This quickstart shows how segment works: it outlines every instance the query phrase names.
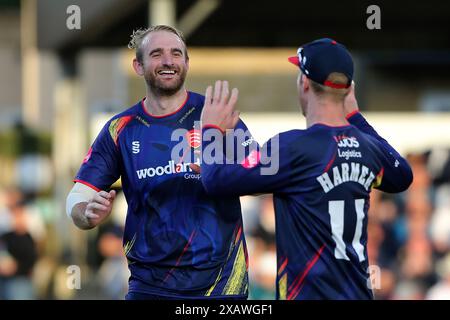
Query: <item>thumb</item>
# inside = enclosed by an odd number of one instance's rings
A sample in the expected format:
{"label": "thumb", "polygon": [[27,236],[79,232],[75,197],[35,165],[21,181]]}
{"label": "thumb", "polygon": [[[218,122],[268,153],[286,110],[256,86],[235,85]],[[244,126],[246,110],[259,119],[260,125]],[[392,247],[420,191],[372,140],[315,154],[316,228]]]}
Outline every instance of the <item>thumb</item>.
{"label": "thumb", "polygon": [[189,166],[193,171],[197,173],[201,173],[201,167],[199,165],[192,163],[190,164],[189,165]]}
{"label": "thumb", "polygon": [[111,190],[110,192],[109,190],[110,200],[114,200],[116,196],[116,191],[115,190]]}
{"label": "thumb", "polygon": [[240,116],[240,112],[238,111],[233,111],[232,115],[231,126],[233,127],[229,129],[234,129],[238,123],[240,119],[239,116]]}

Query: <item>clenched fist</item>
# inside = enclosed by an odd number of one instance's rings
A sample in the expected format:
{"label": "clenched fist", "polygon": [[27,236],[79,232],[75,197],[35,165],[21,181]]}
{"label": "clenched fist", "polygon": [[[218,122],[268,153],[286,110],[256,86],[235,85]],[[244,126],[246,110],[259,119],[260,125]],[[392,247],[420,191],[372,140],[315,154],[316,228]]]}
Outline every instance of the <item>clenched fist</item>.
{"label": "clenched fist", "polygon": [[96,193],[92,199],[88,203],[84,214],[88,221],[91,226],[96,226],[106,219],[110,214],[112,210],[112,206],[116,196],[116,190],[112,190],[108,192],[104,191],[100,191]]}

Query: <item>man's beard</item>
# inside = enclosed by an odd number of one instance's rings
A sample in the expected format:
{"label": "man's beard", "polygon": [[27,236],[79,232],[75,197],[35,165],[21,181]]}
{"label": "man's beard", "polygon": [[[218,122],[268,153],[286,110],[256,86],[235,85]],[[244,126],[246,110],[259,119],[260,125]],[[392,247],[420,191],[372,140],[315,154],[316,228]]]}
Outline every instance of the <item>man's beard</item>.
{"label": "man's beard", "polygon": [[152,72],[145,73],[144,76],[147,85],[153,93],[159,96],[171,96],[178,92],[183,86],[186,78],[187,71],[185,68],[176,70],[179,76],[177,80],[169,84],[164,81],[160,79]]}

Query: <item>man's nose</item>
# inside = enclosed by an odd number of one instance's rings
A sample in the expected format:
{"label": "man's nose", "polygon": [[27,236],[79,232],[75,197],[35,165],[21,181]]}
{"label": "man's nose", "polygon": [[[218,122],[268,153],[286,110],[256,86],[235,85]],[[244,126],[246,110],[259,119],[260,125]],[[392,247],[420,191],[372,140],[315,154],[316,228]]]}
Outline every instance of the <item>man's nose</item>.
{"label": "man's nose", "polygon": [[164,55],[163,53],[162,59],[162,63],[165,65],[169,65],[169,66],[173,65],[173,61],[172,56],[171,54],[165,53]]}

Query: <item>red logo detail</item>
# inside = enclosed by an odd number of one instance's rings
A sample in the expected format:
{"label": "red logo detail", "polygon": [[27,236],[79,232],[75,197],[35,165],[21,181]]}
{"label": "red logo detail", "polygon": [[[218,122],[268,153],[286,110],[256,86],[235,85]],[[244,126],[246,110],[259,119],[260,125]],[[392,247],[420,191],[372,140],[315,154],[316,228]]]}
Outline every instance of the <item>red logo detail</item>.
{"label": "red logo detail", "polygon": [[193,129],[187,132],[187,139],[190,146],[195,149],[200,147],[201,145],[201,131],[199,130]]}
{"label": "red logo detail", "polygon": [[345,135],[337,135],[339,136],[334,136],[335,141],[337,142],[341,141],[345,139],[347,139],[351,138]]}
{"label": "red logo detail", "polygon": [[250,169],[256,166],[257,166],[260,161],[260,152],[255,150],[252,150],[251,152],[241,163],[242,166],[247,169]]}
{"label": "red logo detail", "polygon": [[92,151],[92,147],[90,147],[87,154],[84,158],[83,160],[83,164],[89,161],[89,160],[91,156]]}

